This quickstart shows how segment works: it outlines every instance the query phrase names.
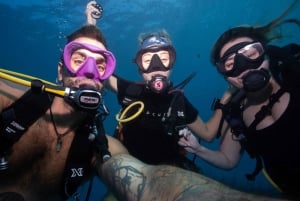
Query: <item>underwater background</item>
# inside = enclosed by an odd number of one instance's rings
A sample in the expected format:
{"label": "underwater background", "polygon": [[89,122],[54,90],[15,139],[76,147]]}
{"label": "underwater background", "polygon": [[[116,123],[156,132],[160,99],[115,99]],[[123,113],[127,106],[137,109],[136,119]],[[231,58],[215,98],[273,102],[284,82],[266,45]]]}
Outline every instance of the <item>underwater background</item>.
{"label": "underwater background", "polygon": [[[138,46],[137,38],[139,33],[166,29],[171,36],[177,52],[177,58],[171,79],[176,85],[183,80],[193,72],[198,73],[185,88],[185,94],[193,105],[197,108],[202,119],[206,121],[212,113],[210,108],[213,98],[221,96],[227,85],[223,78],[216,71],[208,59],[212,45],[220,34],[229,28],[239,25],[264,25],[279,16],[293,1],[289,0],[161,0],[98,0],[104,9],[103,16],[97,23],[106,37],[110,49],[117,58],[117,65],[116,74],[131,80],[140,80],[136,65],[132,62]],[[0,68],[6,69],[38,77],[52,82],[56,82],[57,66],[65,40],[65,36],[86,23],[84,13],[86,5],[89,1],[85,0],[0,0]],[[222,170],[209,165],[197,157],[196,164],[201,168],[202,174],[217,180],[239,190],[272,196],[276,196],[278,193],[261,174],[253,181],[248,181],[244,175],[253,171],[255,166],[255,160],[250,159],[245,153],[237,168],[230,170]],[[107,91],[103,99],[110,111],[109,117],[104,121],[105,129],[108,134],[113,134],[116,124],[115,116],[120,110],[115,95]],[[286,36],[283,40],[274,42],[275,45],[282,45],[293,42],[300,43],[299,26],[288,24],[279,29]],[[93,179],[90,200],[100,200],[106,192],[106,188],[98,177]],[[300,5],[297,5],[285,18],[299,18]],[[80,187],[81,200],[85,200],[89,183]],[[203,143],[213,149],[217,149],[220,141],[216,140],[212,143]]]}

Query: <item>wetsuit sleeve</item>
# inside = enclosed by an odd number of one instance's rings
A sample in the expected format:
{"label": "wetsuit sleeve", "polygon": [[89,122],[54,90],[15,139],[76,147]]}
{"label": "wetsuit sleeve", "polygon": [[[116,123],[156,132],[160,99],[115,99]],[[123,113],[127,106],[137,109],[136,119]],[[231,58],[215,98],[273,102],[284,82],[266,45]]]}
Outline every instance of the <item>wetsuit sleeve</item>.
{"label": "wetsuit sleeve", "polygon": [[123,105],[122,101],[123,99],[127,94],[126,94],[128,90],[127,90],[131,82],[124,79],[120,77],[117,77],[117,82],[118,92],[117,96],[119,103],[119,104]]}
{"label": "wetsuit sleeve", "polygon": [[144,85],[134,82],[123,79],[124,78],[117,77],[117,81],[118,93],[117,95],[119,103],[123,106],[124,106],[123,100],[125,97],[129,98],[133,101],[138,99],[143,90],[144,86]]}
{"label": "wetsuit sleeve", "polygon": [[198,111],[189,101],[185,96],[184,98],[185,102],[186,118],[186,123],[188,124],[193,123],[196,119],[198,115]]}
{"label": "wetsuit sleeve", "polygon": [[118,94],[124,96],[125,94],[126,89],[128,88],[129,82],[126,80],[120,77],[117,77],[117,82]]}

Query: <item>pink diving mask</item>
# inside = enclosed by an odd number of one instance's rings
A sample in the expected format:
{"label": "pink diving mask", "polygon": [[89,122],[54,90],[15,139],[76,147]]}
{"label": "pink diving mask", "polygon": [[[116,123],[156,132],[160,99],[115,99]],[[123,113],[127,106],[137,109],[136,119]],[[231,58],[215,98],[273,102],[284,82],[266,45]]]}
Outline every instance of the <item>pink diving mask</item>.
{"label": "pink diving mask", "polygon": [[[105,80],[112,75],[115,69],[116,64],[116,60],[113,54],[109,51],[105,50],[93,45],[85,43],[81,43],[73,41],[72,41],[65,46],[63,54],[64,63],[66,67],[74,76],[79,77],[87,77],[91,78],[95,80],[103,81]],[[70,62],[72,54],[79,49],[86,49],[94,53],[98,53],[102,55],[103,55],[106,60],[106,66],[103,75],[100,74],[95,60],[93,57],[87,57],[86,59],[79,68],[75,70],[71,67]]]}

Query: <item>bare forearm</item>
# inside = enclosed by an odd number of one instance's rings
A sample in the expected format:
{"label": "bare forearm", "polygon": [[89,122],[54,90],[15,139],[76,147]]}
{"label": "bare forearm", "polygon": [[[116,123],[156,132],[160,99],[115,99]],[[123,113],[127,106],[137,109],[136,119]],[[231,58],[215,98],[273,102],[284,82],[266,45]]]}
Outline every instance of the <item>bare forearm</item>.
{"label": "bare forearm", "polygon": [[222,116],[222,112],[220,110],[216,110],[218,111],[215,111],[212,117],[206,123],[200,118],[202,117],[197,117],[196,121],[191,124],[188,125],[188,126],[192,131],[195,134],[203,140],[207,141],[208,142],[214,139],[216,136],[218,132],[218,127]]}
{"label": "bare forearm", "polygon": [[[213,114],[207,122],[204,122],[201,117],[198,117],[196,121],[193,123],[188,125],[192,132],[202,139],[208,142],[213,140],[217,135],[219,131],[219,127],[221,123],[222,119],[222,110],[220,109],[216,109]],[[225,104],[229,101],[230,98],[233,90],[229,89],[225,91],[220,101],[220,103],[224,105]]]}
{"label": "bare forearm", "polygon": [[140,200],[195,200],[199,201],[203,200],[208,201],[217,201],[222,200],[227,201],[248,201],[252,200],[259,201],[263,201],[278,200],[244,193],[229,188],[222,184],[195,173],[174,167],[170,166],[151,166],[144,164],[130,156],[131,155],[118,155],[113,157],[102,165],[98,170],[101,177],[111,189],[119,199],[131,201]]}
{"label": "bare forearm", "polygon": [[236,165],[237,161],[232,161],[222,152],[218,150],[211,150],[201,145],[200,145],[192,152],[194,153],[199,157],[204,160],[208,163],[219,168],[227,169],[231,169],[232,168]]}
{"label": "bare forearm", "polygon": [[[231,144],[231,149],[226,148],[221,146],[219,150],[215,150],[209,149],[204,146],[200,143],[198,142],[197,138],[193,135],[190,134],[180,138],[178,142],[179,145],[184,147],[187,151],[194,154],[212,165],[213,165],[220,168],[228,169],[233,167],[237,164],[239,160],[241,155],[240,156],[239,146],[238,144]],[[237,146],[234,150],[234,146],[233,145]]]}
{"label": "bare forearm", "polygon": [[[219,107],[218,109],[215,109],[214,113],[206,123],[204,123],[202,119],[199,116],[200,121],[198,121],[199,123],[194,125],[192,130],[194,134],[198,135],[201,138],[207,141],[210,141],[214,139],[217,135],[219,131],[219,127],[221,123],[222,119],[222,111]],[[232,87],[229,87],[224,93],[220,101],[221,104],[227,104],[230,99],[234,90]]]}

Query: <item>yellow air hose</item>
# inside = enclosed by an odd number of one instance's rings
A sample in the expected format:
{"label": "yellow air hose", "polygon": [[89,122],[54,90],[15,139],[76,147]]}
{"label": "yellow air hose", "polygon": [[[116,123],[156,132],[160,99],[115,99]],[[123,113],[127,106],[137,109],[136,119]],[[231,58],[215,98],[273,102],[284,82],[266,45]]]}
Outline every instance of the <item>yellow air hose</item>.
{"label": "yellow air hose", "polygon": [[[141,101],[137,101],[130,104],[130,105],[125,108],[123,112],[116,115],[116,120],[120,123],[125,123],[130,121],[134,119],[140,115],[144,108],[144,103]],[[136,113],[131,116],[130,116],[126,118],[126,115],[129,110],[136,105],[140,105],[140,107]]]}
{"label": "yellow air hose", "polygon": [[[42,91],[43,91],[58,95],[63,97],[65,93],[65,91],[57,88],[61,87],[55,84],[38,78],[20,73],[4,69],[0,69],[0,78],[2,78],[15,83],[29,87],[31,87],[31,82],[33,80],[39,80],[44,84],[42,87]],[[31,81],[29,81],[24,79],[31,79]],[[20,77],[22,78],[17,78]],[[17,76],[19,77],[16,77]]]}
{"label": "yellow air hose", "polygon": [[264,167],[262,170],[263,174],[267,180],[274,188],[280,192],[282,192],[282,191],[278,185],[273,181],[266,171]]}
{"label": "yellow air hose", "polygon": [[[51,93],[62,97],[66,94],[64,89],[58,89],[61,87],[55,84],[35,77],[16,72],[0,68],[0,78],[16,83],[22,85],[29,87],[32,87],[32,82],[33,80],[37,80],[41,81],[43,85],[42,86],[41,90],[45,92]],[[116,119],[119,123],[123,123],[128,122],[134,119],[140,115],[144,108],[144,103],[141,101],[136,101],[131,104],[125,108],[125,110],[120,114],[116,114]],[[127,113],[132,107],[137,106],[135,105],[140,105],[140,107],[136,113],[129,117],[125,118]],[[30,79],[30,81],[27,80]]]}

